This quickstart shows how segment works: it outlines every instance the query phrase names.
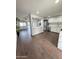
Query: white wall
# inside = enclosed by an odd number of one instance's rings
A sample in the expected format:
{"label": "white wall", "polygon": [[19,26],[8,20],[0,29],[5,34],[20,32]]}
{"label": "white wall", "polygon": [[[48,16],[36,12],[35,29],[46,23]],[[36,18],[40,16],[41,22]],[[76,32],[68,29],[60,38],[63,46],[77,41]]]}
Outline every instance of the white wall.
{"label": "white wall", "polygon": [[49,18],[48,23],[49,21],[49,25],[51,32],[55,32],[59,33],[61,31],[62,25],[62,16],[57,17]]}
{"label": "white wall", "polygon": [[58,48],[62,50],[62,30],[59,34],[58,44]]}

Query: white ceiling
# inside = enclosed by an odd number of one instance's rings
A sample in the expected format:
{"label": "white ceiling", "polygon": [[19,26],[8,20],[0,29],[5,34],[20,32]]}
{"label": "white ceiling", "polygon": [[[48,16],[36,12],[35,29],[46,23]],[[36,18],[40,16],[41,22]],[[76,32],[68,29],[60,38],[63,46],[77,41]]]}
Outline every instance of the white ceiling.
{"label": "white ceiling", "polygon": [[62,15],[62,0],[58,0],[60,1],[58,3],[54,3],[57,1],[55,0],[16,0],[16,16],[25,16],[29,13],[31,13],[37,15],[36,12],[37,11],[39,11],[38,17],[39,16],[45,17],[50,16],[57,16]]}

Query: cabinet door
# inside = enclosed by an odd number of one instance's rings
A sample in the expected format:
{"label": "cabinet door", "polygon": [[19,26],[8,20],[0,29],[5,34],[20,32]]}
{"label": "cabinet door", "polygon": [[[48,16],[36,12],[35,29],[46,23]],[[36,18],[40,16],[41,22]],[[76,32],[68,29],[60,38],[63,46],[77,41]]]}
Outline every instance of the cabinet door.
{"label": "cabinet door", "polygon": [[52,25],[51,28],[52,33],[53,32],[57,32],[57,25]]}

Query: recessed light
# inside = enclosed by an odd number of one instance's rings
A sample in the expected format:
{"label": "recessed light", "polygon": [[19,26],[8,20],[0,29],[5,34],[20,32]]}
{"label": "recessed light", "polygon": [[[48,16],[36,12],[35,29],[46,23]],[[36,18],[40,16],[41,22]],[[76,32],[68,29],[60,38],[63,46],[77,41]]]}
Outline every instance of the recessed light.
{"label": "recessed light", "polygon": [[39,14],[39,11],[36,11],[36,14]]}
{"label": "recessed light", "polygon": [[56,0],[55,3],[58,3],[59,1],[60,0]]}

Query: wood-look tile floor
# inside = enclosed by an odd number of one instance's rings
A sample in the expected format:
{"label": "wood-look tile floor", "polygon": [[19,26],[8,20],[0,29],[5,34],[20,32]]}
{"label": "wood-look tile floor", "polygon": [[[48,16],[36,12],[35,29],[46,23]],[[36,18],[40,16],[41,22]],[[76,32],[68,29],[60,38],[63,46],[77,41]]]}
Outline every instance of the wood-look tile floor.
{"label": "wood-look tile floor", "polygon": [[44,39],[49,41],[57,47],[58,43],[59,33],[51,32],[45,32],[38,34],[32,37],[32,39]]}
{"label": "wood-look tile floor", "polygon": [[40,34],[36,35],[32,37],[31,36],[29,33],[30,33],[30,31],[24,30],[20,32],[20,35],[18,39],[17,37],[17,42],[16,55],[16,59],[61,59],[61,51],[56,47],[57,45],[58,37],[58,33],[44,32]]}

